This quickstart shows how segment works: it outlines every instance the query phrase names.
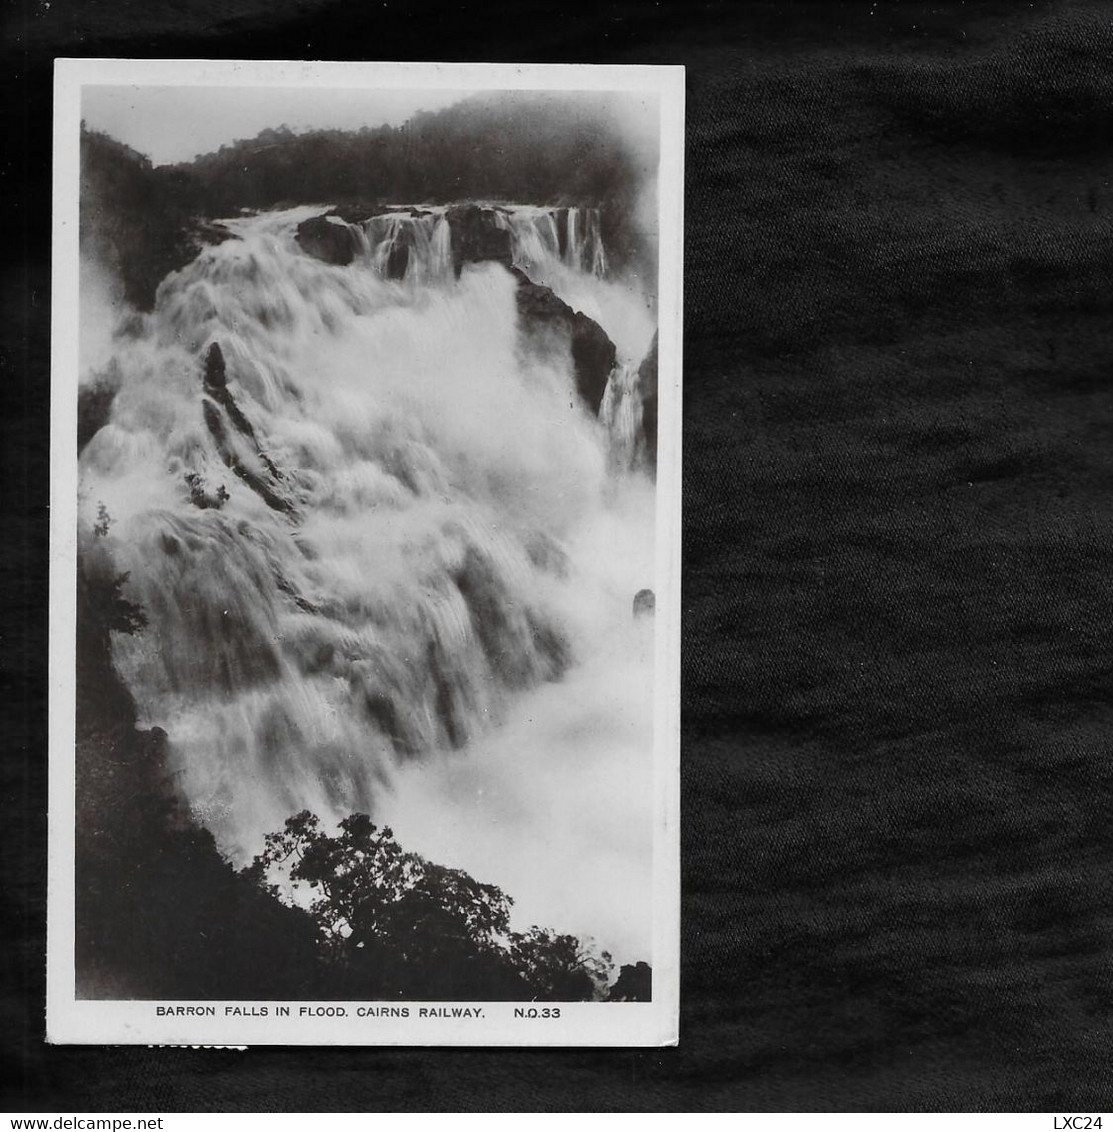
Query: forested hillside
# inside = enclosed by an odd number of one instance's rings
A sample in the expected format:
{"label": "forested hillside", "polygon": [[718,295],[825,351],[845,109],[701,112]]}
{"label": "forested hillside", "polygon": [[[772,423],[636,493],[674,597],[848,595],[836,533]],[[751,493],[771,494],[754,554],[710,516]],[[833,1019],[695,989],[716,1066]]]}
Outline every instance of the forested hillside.
{"label": "forested hillside", "polygon": [[354,208],[369,216],[393,203],[448,203],[460,200],[493,200],[600,208],[604,242],[614,267],[633,267],[649,278],[653,264],[649,243],[638,229],[639,193],[652,180],[658,155],[653,144],[633,144],[616,110],[561,94],[480,95],[443,110],[419,113],[403,125],[367,127],[357,132],[322,130],[297,133],[282,125],[183,164],[161,166],[105,134],[82,129],[82,245],[121,276],[126,299],[141,310],[150,310],[159,280],[194,257],[204,242],[223,235],[209,222],[242,211],[298,204],[329,204]]}

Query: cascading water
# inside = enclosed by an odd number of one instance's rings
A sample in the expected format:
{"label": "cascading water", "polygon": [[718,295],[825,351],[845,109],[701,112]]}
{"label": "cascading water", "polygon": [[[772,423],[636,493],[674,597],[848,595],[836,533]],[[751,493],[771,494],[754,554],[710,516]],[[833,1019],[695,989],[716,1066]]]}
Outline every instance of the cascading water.
{"label": "cascading water", "polygon": [[356,237],[372,267],[381,277],[402,278],[411,283],[443,281],[451,275],[453,268],[448,224],[442,209],[420,211],[416,215],[408,211],[399,211],[374,217],[359,225],[353,226]]}
{"label": "cascading water", "polygon": [[[116,391],[110,418],[82,452],[81,538],[100,542],[149,620],[143,633],[115,637],[113,659],[137,702],[142,725],[165,728],[180,789],[231,860],[242,863],[296,810],[311,809],[328,822],[360,809],[392,823],[404,845],[502,887],[517,900],[515,920],[589,935],[630,959],[649,953],[652,627],[630,615],[633,595],[653,578],[653,485],[630,458],[638,420],[632,381],[654,330],[646,299],[608,274],[597,211],[502,207],[516,265],[608,331],[618,356],[597,420],[576,396],[567,351],[522,344],[512,273],[498,263],[467,263],[457,279],[445,209],[400,209],[352,227],[361,253],[349,267],[324,264],[298,248],[297,225],[323,211],[305,208],[229,221],[230,238],[163,282],[153,314],[131,318],[85,379],[110,380]],[[92,533],[103,505],[111,521],[108,535]]]}

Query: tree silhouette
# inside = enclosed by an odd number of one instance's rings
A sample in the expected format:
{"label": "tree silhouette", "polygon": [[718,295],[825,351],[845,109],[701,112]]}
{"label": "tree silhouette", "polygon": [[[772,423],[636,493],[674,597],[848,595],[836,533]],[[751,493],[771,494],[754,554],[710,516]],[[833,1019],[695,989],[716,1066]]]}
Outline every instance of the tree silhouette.
{"label": "tree silhouette", "polygon": [[652,997],[652,970],[646,962],[640,961],[633,965],[622,965],[618,978],[608,993],[607,1000],[613,1002],[649,1002]]}
{"label": "tree silhouette", "polygon": [[336,836],[325,834],[316,815],[305,810],[287,820],[282,831],[267,835],[264,848],[244,873],[279,898],[285,881],[294,900],[309,893],[309,911],[317,923],[323,949],[347,979],[353,994],[436,999],[458,998],[568,1001],[601,998],[612,963],[608,954],[597,955],[575,937],[536,927],[523,934],[508,930],[512,899],[496,886],[480,882],[462,870],[441,866],[399,846],[390,827],[379,827],[365,814],[354,814],[341,821]]}
{"label": "tree silhouette", "polygon": [[562,935],[534,926],[528,933],[511,933],[509,951],[511,960],[519,974],[531,989],[530,999],[548,1001],[590,1001],[605,988],[612,964],[609,952],[596,955],[573,935]]}

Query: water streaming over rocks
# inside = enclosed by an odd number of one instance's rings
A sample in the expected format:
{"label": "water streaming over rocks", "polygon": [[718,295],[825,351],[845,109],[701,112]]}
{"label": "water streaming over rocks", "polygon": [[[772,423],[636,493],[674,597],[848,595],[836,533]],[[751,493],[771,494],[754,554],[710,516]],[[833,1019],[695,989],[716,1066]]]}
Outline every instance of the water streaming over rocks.
{"label": "water streaming over rocks", "polygon": [[[228,856],[243,863],[289,814],[308,807],[329,822],[358,809],[392,822],[406,845],[500,885],[517,898],[522,922],[550,922],[632,952],[648,946],[652,624],[630,615],[633,595],[653,582],[653,488],[641,431],[639,369],[655,333],[649,299],[609,273],[597,210],[484,205],[394,208],[352,223],[314,207],[228,220],[229,238],[162,282],[152,314],[129,318],[82,376],[84,387],[113,390],[82,450],[80,540],[129,576],[125,591],[148,615],[144,632],[114,639],[114,661],[136,700],[142,724],[166,729],[182,794]],[[575,332],[559,321],[531,326],[517,295],[526,285],[552,290],[552,301],[614,343],[597,414],[577,391]]]}

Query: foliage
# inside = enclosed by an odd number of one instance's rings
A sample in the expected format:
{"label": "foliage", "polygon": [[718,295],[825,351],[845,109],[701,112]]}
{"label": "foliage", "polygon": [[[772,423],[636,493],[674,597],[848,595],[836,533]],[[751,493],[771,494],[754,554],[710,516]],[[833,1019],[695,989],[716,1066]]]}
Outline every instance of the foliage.
{"label": "foliage", "polygon": [[605,951],[597,955],[573,935],[561,934],[534,926],[527,933],[511,933],[509,950],[512,964],[532,991],[531,998],[540,1000],[569,1001],[590,1000],[605,988],[611,967],[611,955]]}
{"label": "foliage", "polygon": [[201,509],[221,509],[226,502],[231,498],[226,486],[220,483],[215,493],[209,491],[204,479],[198,472],[189,472],[184,477],[189,493],[190,502],[195,506]]}
{"label": "foliage", "polygon": [[103,538],[108,535],[111,525],[112,520],[106,506],[103,501],[98,504],[97,520],[93,528],[94,536]]}
{"label": "foliage", "polygon": [[123,572],[110,578],[101,586],[94,585],[89,588],[89,595],[92,615],[99,619],[107,630],[133,635],[147,626],[147,618],[141,607],[123,596],[123,588],[130,577],[130,572]]}
{"label": "foliage", "polygon": [[[79,554],[78,568],[79,628],[98,636],[117,631],[132,636],[147,626],[147,618],[141,607],[124,597],[123,589],[130,577],[130,572],[114,573],[91,567],[86,555]],[[107,539],[114,520],[102,500],[98,504],[97,517],[92,529],[94,540]]]}
{"label": "foliage", "polygon": [[520,93],[516,95],[477,95],[437,112],[420,112],[398,127],[382,125],[353,131],[315,130],[296,134],[285,127],[264,131],[255,138],[223,146],[220,150],[161,172],[185,191],[192,190],[229,209],[241,207],[267,208],[285,200],[343,203],[350,200],[410,203],[498,199],[540,204],[631,205],[639,173],[639,155],[632,152],[608,111],[598,103],[567,96]]}
{"label": "foliage", "polygon": [[147,626],[147,617],[140,605],[125,598],[123,590],[130,577],[129,571],[105,576],[79,568],[77,581],[79,597],[83,614],[80,629],[98,638],[112,632],[134,635]]}
{"label": "foliage", "polygon": [[377,827],[366,814],[354,814],[341,821],[336,836],[324,834],[317,816],[305,811],[287,820],[282,831],[267,835],[265,849],[244,872],[276,897],[281,889],[269,879],[276,872],[296,886],[307,886],[312,896],[309,910],[317,922],[322,941],[333,961],[358,977],[364,992],[371,986],[387,997],[464,997],[579,1001],[600,997],[612,964],[608,953],[597,955],[576,938],[533,926],[526,934],[509,931],[510,898],[494,885],[481,883],[462,870],[447,868],[401,848],[389,827]]}

